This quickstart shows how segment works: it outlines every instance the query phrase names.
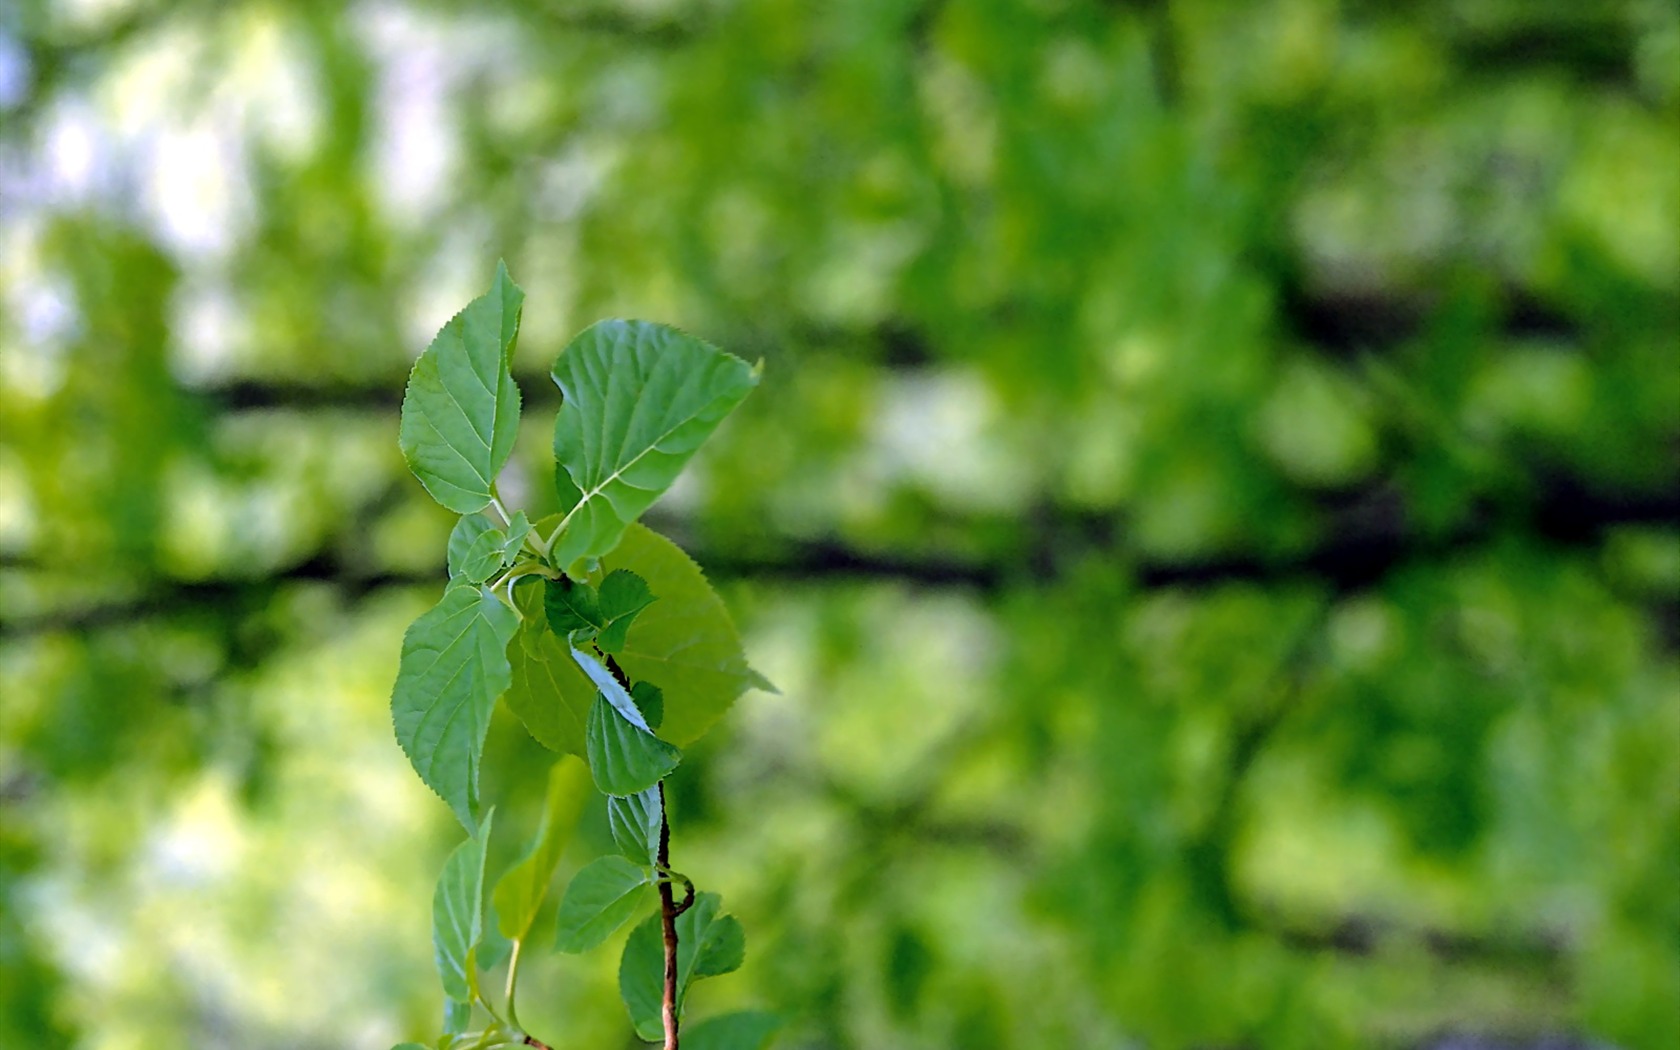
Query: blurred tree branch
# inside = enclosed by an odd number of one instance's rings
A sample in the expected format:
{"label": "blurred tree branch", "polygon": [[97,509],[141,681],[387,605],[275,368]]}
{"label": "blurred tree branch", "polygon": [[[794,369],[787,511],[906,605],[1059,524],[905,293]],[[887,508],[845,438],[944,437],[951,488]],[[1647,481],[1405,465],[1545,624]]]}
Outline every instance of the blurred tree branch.
{"label": "blurred tree branch", "polygon": [[[1524,521],[1488,517],[1452,532],[1431,536],[1406,528],[1398,512],[1372,512],[1389,500],[1379,486],[1350,501],[1322,544],[1298,553],[1274,558],[1239,553],[1187,564],[1155,561],[1128,553],[1122,521],[1114,515],[1053,510],[1043,516],[1020,555],[1010,560],[968,561],[910,557],[864,549],[842,541],[798,541],[764,553],[743,554],[706,546],[703,538],[688,541],[698,561],[717,577],[790,582],[885,580],[926,587],[966,587],[993,594],[1016,582],[1056,580],[1092,556],[1129,558],[1139,586],[1148,589],[1180,587],[1204,588],[1242,582],[1269,585],[1319,585],[1337,594],[1372,588],[1402,566],[1451,558],[1519,530],[1562,546],[1596,546],[1609,528],[1627,525],[1680,525],[1680,492],[1600,493],[1567,478],[1559,478],[1529,504]],[[60,630],[88,630],[209,605],[224,608],[264,602],[277,588],[299,583],[331,583],[353,599],[385,586],[442,584],[442,574],[406,571],[366,573],[333,553],[324,552],[263,577],[189,581],[161,578],[143,585],[144,596],[13,619],[0,625],[0,637]],[[0,569],[47,572],[52,566],[34,557],[0,555]]]}
{"label": "blurred tree branch", "polygon": [[[1427,296],[1316,290],[1291,283],[1278,290],[1281,324],[1325,355],[1338,357],[1381,350],[1404,343],[1415,336],[1437,306]],[[304,378],[238,377],[188,388],[213,412],[279,408],[341,408],[395,411],[401,406],[402,384],[384,378],[374,382],[311,381]],[[889,369],[912,371],[952,360],[913,320],[890,318],[865,328],[851,329],[806,322],[793,324],[785,333],[765,332],[734,333],[725,343],[753,352],[780,344],[784,337],[813,348],[851,353],[867,351]],[[1517,290],[1501,296],[1503,323],[1495,338],[1519,339],[1542,336],[1571,344],[1583,336],[1576,322],[1551,307]],[[529,405],[551,407],[558,403],[557,392],[546,374],[517,375]],[[997,308],[1000,319],[1013,313],[1006,304]]]}

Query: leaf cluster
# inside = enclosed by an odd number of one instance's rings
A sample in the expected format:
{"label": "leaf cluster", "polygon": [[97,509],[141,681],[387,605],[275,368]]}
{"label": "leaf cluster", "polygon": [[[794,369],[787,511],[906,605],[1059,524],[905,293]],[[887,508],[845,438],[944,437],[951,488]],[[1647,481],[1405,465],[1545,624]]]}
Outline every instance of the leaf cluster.
{"label": "leaf cluster", "polygon": [[[700,571],[675,545],[637,522],[723,419],[758,382],[756,368],[667,325],[605,320],[580,333],[561,353],[551,373],[563,396],[552,439],[559,513],[536,523],[502,503],[496,481],[512,454],[522,402],[509,368],[525,295],[501,266],[490,289],[449,321],[414,365],[404,399],[399,443],[410,468],[437,502],[461,515],[448,540],[448,583],[441,599],[406,631],[391,706],[396,737],[419,777],[446,802],[470,836],[448,857],[434,897],[434,947],[446,1003],[439,1048],[521,1045],[527,1039],[516,1010],[518,968],[586,797],[584,774],[605,797],[618,855],[598,858],[579,869],[559,902],[552,947],[569,953],[593,949],[659,899],[659,908],[636,926],[625,947],[619,979],[631,1022],[644,1039],[661,1037],[667,923],[678,937],[675,1009],[680,1016],[691,982],[736,970],[745,953],[739,921],[719,913],[720,899],[669,868],[663,780],[680,765],[683,747],[701,736],[746,688],[770,686],[748,666],[727,611]],[[489,720],[503,702],[537,741],[561,755],[551,769],[543,818],[525,855],[494,881],[486,874],[493,814],[478,793]],[[761,1047],[776,1025],[769,1015],[742,1012],[693,1027],[690,1046]],[[506,990],[498,1006],[480,979],[507,949]]]}

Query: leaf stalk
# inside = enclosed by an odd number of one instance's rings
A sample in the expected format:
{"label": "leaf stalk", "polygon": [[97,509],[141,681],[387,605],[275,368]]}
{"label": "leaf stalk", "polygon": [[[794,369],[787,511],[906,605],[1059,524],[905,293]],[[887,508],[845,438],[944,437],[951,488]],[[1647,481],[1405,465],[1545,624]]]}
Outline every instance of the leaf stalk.
{"label": "leaf stalk", "polygon": [[515,998],[517,981],[524,938],[517,938],[512,941],[505,991],[505,1002],[509,1025],[516,1030],[522,1029],[517,1016]]}

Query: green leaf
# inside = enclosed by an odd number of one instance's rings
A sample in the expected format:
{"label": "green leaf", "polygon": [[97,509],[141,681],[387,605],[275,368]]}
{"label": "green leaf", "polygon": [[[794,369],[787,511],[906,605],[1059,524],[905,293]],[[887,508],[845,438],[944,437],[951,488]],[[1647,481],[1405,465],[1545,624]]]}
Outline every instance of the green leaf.
{"label": "green leaf", "polygon": [[597,644],[602,651],[611,654],[619,652],[624,646],[627,634],[638,614],[654,601],[655,596],[641,577],[625,569],[616,569],[609,573],[600,584],[598,593],[601,622]]}
{"label": "green leaf", "polygon": [[617,676],[591,654],[574,646],[570,651],[574,663],[581,669],[594,685],[598,693],[632,725],[640,729],[651,732],[651,728],[635,702]]}
{"label": "green leaf", "polygon": [[446,1036],[465,1032],[470,1027],[473,1004],[446,997],[443,1010],[443,1031]]}
{"label": "green leaf", "polygon": [[475,956],[483,934],[483,886],[485,865],[494,811],[487,814],[482,828],[455,849],[447,859],[434,892],[433,909],[433,935],[436,965],[446,994],[452,1001],[469,1004],[477,999],[477,968]]}
{"label": "green leaf", "polygon": [[736,918],[730,914],[716,917],[705,929],[694,963],[693,973],[696,978],[722,975],[735,971],[744,963],[745,945],[744,929]]}
{"label": "green leaf", "polygon": [[620,546],[603,561],[609,569],[626,568],[643,578],[658,599],[637,617],[616,660],[633,682],[650,681],[663,690],[664,719],[660,735],[682,747],[701,737],[748,687],[770,688],[768,683],[747,665],[739,637],[724,605],[696,563],[669,540],[638,524],[628,529]]}
{"label": "green leaf", "polygon": [[512,683],[504,699],[535,739],[553,751],[587,756],[585,736],[588,714],[595,698],[595,687],[571,659],[568,642],[549,628],[544,608],[545,581],[533,579],[516,584],[513,598],[522,618],[516,637],[508,649]]}
{"label": "green leaf", "polygon": [[646,899],[651,873],[648,867],[636,865],[620,856],[606,856],[597,859],[579,871],[568,887],[559,907],[556,947],[562,952],[579,953],[597,946],[633,916]]}
{"label": "green leaf", "polygon": [[492,896],[501,934],[511,940],[523,940],[527,935],[544,901],[556,867],[575,829],[588,794],[588,771],[581,761],[571,761],[563,758],[550,769],[545,806],[535,840],[526,855],[501,877]]}
{"label": "green leaf", "polygon": [[422,780],[441,796],[469,830],[474,824],[479,763],[495,700],[510,686],[511,672],[505,649],[519,627],[519,616],[484,588],[457,582],[447,588],[440,603],[417,619],[406,632],[391,704],[396,737]]}
{"label": "green leaf", "polygon": [[[661,687],[664,713],[659,735],[681,747],[701,736],[747,687],[772,688],[746,664],[738,635],[720,599],[710,587],[698,566],[670,541],[637,523],[627,529],[622,544],[602,560],[601,575],[625,568],[641,577],[659,599],[637,616],[616,659],[634,682],[648,681]],[[585,731],[597,688],[570,656],[565,636],[554,634],[545,619],[545,587],[532,580],[515,587],[515,601],[523,618],[516,645],[509,648],[515,682],[506,699],[537,740],[555,751],[586,755]]]}
{"label": "green leaf", "polygon": [[[664,964],[662,918],[656,913],[636,926],[627,939],[621,958],[619,974],[620,993],[637,1035],[644,1040],[657,1041],[662,1037],[663,971]],[[678,939],[679,979],[683,945]]]}
{"label": "green leaf", "polygon": [[496,529],[484,515],[476,513],[462,516],[451,533],[448,543],[448,565],[450,578],[459,578],[474,583],[481,583],[489,579],[502,565],[502,550],[506,543],[506,535],[500,530]]}
{"label": "green leaf", "polygon": [[532,526],[524,510],[517,510],[513,514],[505,531],[506,537],[502,551],[502,567],[510,567],[518,560],[525,538],[532,532]]}
{"label": "green leaf", "polygon": [[760,1011],[741,1011],[709,1018],[681,1031],[683,1050],[764,1050],[781,1024],[780,1018],[773,1014]]}
{"label": "green leaf", "polygon": [[648,682],[635,682],[630,691],[631,698],[651,730],[658,730],[662,724],[664,707],[662,690]]}
{"label": "green leaf", "polygon": [[662,822],[662,810],[659,788],[655,786],[637,794],[626,796],[608,796],[607,809],[610,829],[616,845],[624,855],[636,863],[651,866],[656,860]]}
{"label": "green leaf", "polygon": [[[717,893],[698,893],[692,906],[676,919],[678,939],[678,975],[677,1004],[680,1017],[691,981],[728,972],[739,967],[744,950],[744,939],[739,932],[739,923],[731,916],[717,914],[722,900]],[[655,914],[636,927],[627,940],[620,966],[620,991],[638,1035],[645,1039],[658,1039],[662,1034],[662,1017],[664,955],[661,917]],[[713,937],[712,928],[721,922],[735,931]],[[719,947],[708,951],[710,943]]]}
{"label": "green leaf", "polygon": [[651,788],[677,767],[681,759],[681,750],[655,736],[647,728],[631,724],[614,705],[599,695],[591,710],[586,734],[589,765],[597,788],[604,794],[615,796],[633,795]]}
{"label": "green leaf", "polygon": [[568,638],[576,631],[595,632],[603,623],[596,589],[588,583],[561,577],[547,580],[544,596],[544,610],[550,629],[561,638]]}
{"label": "green leaf", "polygon": [[492,970],[506,962],[511,956],[513,943],[501,934],[495,923],[488,922],[487,915],[487,924],[477,954],[477,960],[480,970]]}
{"label": "green leaf", "polygon": [[437,502],[464,515],[480,510],[491,502],[493,482],[511,454],[518,428],[520,396],[509,371],[509,357],[517,334],[524,295],[500,263],[490,291],[472,302],[445,325],[416,362],[406,386],[398,439],[410,468]]}
{"label": "green leaf", "polygon": [[391,1050],[428,1050],[430,1049],[421,1044],[410,1042],[406,1042],[395,1046]]}
{"label": "green leaf", "polygon": [[757,374],[747,363],[679,330],[649,322],[612,320],[599,322],[578,335],[560,354],[551,374],[564,395],[554,435],[555,458],[564,469],[559,499],[566,513],[562,532],[552,551],[554,564],[564,567],[613,550],[624,531],[671,484],[699,446],[757,383]]}

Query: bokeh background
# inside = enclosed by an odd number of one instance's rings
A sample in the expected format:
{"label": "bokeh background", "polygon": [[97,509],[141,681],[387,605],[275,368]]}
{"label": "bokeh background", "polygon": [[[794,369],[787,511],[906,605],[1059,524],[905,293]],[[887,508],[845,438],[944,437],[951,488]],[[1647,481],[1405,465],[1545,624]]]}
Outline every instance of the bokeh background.
{"label": "bokeh background", "polygon": [[[1665,0],[777,2],[773,0],[234,2],[10,0],[0,30],[0,1047],[378,1050],[435,1031],[439,1007],[428,933],[431,882],[460,828],[411,773],[391,734],[387,702],[403,626],[440,593],[448,518],[403,469],[396,415],[410,362],[504,258],[530,294],[517,359],[529,426],[503,492],[543,511],[554,356],[573,332],[605,315],[670,321],[766,366],[763,384],[650,517],[708,567],[778,695],[747,694],[674,779],[675,862],[726,899],[749,931],[747,967],[696,992],[695,1016],[748,1004],[780,1012],[788,1049],[1680,1046],[1680,10]],[[524,1018],[559,1047],[629,1047],[611,948],[530,965]],[[492,739],[493,791],[539,784],[547,758],[508,723]],[[610,847],[601,813],[590,811],[561,874]],[[533,814],[512,806],[498,824],[497,855],[517,852]]]}

